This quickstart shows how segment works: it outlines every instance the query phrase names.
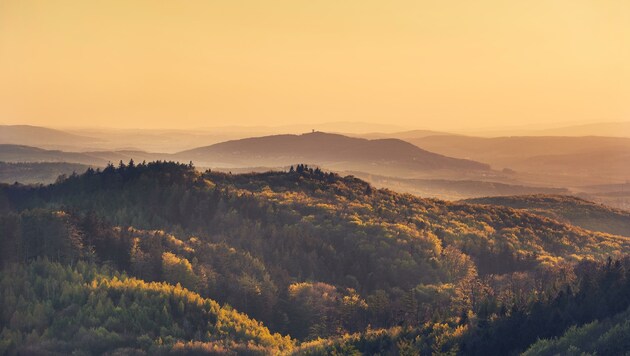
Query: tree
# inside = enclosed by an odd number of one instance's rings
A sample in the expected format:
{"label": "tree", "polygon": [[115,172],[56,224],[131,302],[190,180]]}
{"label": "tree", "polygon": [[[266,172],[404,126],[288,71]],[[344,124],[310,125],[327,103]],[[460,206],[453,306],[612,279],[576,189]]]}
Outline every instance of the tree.
{"label": "tree", "polygon": [[174,284],[180,283],[185,288],[193,290],[198,286],[198,280],[196,275],[194,274],[191,263],[187,259],[179,257],[171,252],[164,252],[162,255],[162,268],[164,280],[169,283]]}

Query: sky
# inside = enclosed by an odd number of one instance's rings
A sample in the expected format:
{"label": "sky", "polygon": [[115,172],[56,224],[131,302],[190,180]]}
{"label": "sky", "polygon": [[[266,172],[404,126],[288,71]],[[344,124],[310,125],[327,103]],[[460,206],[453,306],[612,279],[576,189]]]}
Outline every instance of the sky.
{"label": "sky", "polygon": [[630,121],[630,0],[537,0],[519,1],[491,0],[464,1],[446,0],[321,0],[225,1],[41,0],[0,0],[0,123],[39,125],[53,127],[92,126],[126,128],[191,128],[238,125],[278,125],[355,121],[440,130],[516,126],[549,126],[555,124]]}

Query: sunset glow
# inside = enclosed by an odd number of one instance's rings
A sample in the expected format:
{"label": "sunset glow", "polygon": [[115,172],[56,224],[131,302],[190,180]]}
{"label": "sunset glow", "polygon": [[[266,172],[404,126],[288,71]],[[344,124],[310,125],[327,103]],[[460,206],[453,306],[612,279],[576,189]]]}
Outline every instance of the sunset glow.
{"label": "sunset glow", "polygon": [[189,128],[234,125],[273,125],[338,121],[386,122],[410,128],[429,127],[435,129],[623,121],[630,118],[630,1],[510,1],[488,0],[471,2],[415,1],[57,1],[3,0],[0,7],[0,123],[57,126],[143,127],[148,128]]}

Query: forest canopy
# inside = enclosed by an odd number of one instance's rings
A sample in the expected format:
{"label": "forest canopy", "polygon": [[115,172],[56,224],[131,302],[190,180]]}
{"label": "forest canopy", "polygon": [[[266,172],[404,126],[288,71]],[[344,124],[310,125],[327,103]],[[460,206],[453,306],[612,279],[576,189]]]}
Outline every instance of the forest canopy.
{"label": "forest canopy", "polygon": [[[3,305],[1,345],[6,352],[125,352],[278,353],[400,353],[408,349],[423,354],[443,352],[511,354],[524,351],[538,339],[562,338],[566,330],[591,323],[623,313],[628,306],[625,256],[630,246],[630,238],[588,230],[527,211],[497,206],[447,202],[377,189],[352,176],[344,177],[299,163],[286,172],[231,174],[197,170],[190,164],[158,162],[136,164],[132,162],[71,175],[48,186],[1,185],[0,190],[0,254],[4,287],[0,296]],[[614,285],[615,291],[609,295],[591,294],[593,288],[603,293]],[[505,341],[512,332],[522,336],[517,340]]]}

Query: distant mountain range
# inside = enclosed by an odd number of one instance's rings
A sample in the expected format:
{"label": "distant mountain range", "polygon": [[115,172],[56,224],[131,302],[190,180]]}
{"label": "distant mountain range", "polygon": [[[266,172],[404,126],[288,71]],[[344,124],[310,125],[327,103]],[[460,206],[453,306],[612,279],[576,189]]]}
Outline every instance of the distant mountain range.
{"label": "distant mountain range", "polygon": [[539,129],[533,129],[528,126],[487,129],[478,129],[456,130],[452,131],[458,133],[475,136],[491,137],[508,136],[597,136],[620,137],[630,137],[630,122],[603,122],[601,123],[578,124]]}
{"label": "distant mountain range", "polygon": [[244,132],[239,133],[184,130],[165,130],[145,129],[141,130],[125,129],[75,129],[65,131],[41,127],[25,125],[0,125],[0,144],[11,144],[32,146],[46,149],[70,151],[117,151],[121,150],[167,152],[176,152],[186,149],[203,146],[232,139],[252,136]]}
{"label": "distant mountain range", "polygon": [[493,181],[489,181],[466,179],[411,179],[387,176],[369,174],[362,172],[344,172],[365,180],[378,187],[388,188],[396,191],[409,193],[423,197],[430,197],[448,200],[457,200],[475,197],[486,196],[498,196],[532,194],[570,194],[569,190],[564,188],[560,188],[533,186],[527,186],[519,184],[510,184]]}
{"label": "distant mountain range", "polygon": [[26,125],[0,125],[0,144],[10,144],[43,147],[61,147],[84,146],[98,143],[99,139],[70,133],[63,131],[43,127]]}
{"label": "distant mountain range", "polygon": [[606,123],[601,123],[589,124],[575,125],[552,129],[541,130],[536,133],[539,135],[547,135],[578,136],[599,136],[622,137],[630,137],[630,122],[610,122]]}
{"label": "distant mountain range", "polygon": [[[83,151],[124,150],[172,153],[236,139],[273,135],[278,133],[299,134],[314,130],[319,131],[341,133],[350,136],[359,136],[368,135],[364,138],[382,138],[390,134],[365,134],[369,132],[400,132],[401,127],[392,125],[357,122],[330,122],[332,123],[273,126],[234,126],[212,127],[193,129],[123,129],[101,128],[76,128],[63,130],[27,125],[0,125],[0,144],[14,144],[32,146],[49,149],[71,151]],[[413,137],[420,137],[419,130],[408,132]],[[427,134],[441,134],[440,132],[425,130]]]}
{"label": "distant mountain range", "polygon": [[60,162],[77,163],[89,165],[104,165],[108,162],[85,153],[71,152],[66,152],[58,150],[47,150],[30,146],[20,145],[2,144],[0,147],[0,161],[7,162]]}
{"label": "distant mountain range", "polygon": [[405,139],[411,143],[427,150],[448,156],[479,161],[490,164],[494,169],[508,168],[522,172],[543,172],[547,174],[570,175],[583,175],[602,176],[620,179],[625,179],[630,176],[630,165],[624,163],[630,162],[630,138],[589,136],[583,137],[557,137],[553,136],[533,137],[525,136],[488,138],[465,136],[443,135]]}
{"label": "distant mountain range", "polygon": [[67,162],[98,166],[103,166],[110,162],[115,163],[132,159],[137,161],[172,160],[183,162],[193,161],[197,166],[231,168],[261,166],[276,167],[302,163],[324,166],[331,169],[358,170],[374,173],[386,172],[407,175],[433,171],[489,171],[489,165],[469,160],[452,158],[421,149],[407,142],[396,139],[369,140],[319,132],[300,135],[276,135],[230,141],[171,154],[124,150],[116,151],[67,152],[58,150],[49,150],[21,145],[0,145],[0,161],[11,162]]}
{"label": "distant mountain range", "polygon": [[139,151],[102,151],[80,152],[69,152],[58,150],[48,150],[29,146],[19,145],[0,144],[0,161],[5,162],[60,162],[77,163],[86,165],[101,166],[106,166],[109,162],[114,163],[121,161],[127,162],[131,159],[139,161],[145,160],[149,161],[161,159],[167,159],[171,156],[167,154],[150,153]]}
{"label": "distant mountain range", "polygon": [[[253,167],[284,168],[297,163],[305,163],[340,172],[356,171],[369,175],[388,177],[386,186],[428,196],[435,194],[443,198],[463,199],[473,192],[474,196],[490,195],[544,193],[562,193],[555,188],[568,188],[590,199],[597,193],[598,201],[624,208],[628,206],[628,197],[619,198],[625,191],[608,193],[584,191],[583,186],[625,183],[630,176],[630,138],[589,136],[581,137],[536,136],[480,137],[457,135],[432,130],[384,131],[393,127],[366,126],[364,130],[375,129],[374,133],[342,135],[315,131],[307,134],[290,134],[242,138],[245,127],[227,127],[195,131],[187,130],[110,130],[86,129],[69,132],[27,125],[0,125],[0,162],[65,162],[96,166],[133,159],[137,162],[159,160],[193,161],[198,167],[246,172]],[[337,124],[337,128],[351,128],[353,123]],[[622,122],[611,126],[623,131]],[[257,127],[249,130],[270,130],[273,128]],[[291,129],[305,129],[300,126]]]}
{"label": "distant mountain range", "polygon": [[391,133],[372,133],[356,135],[358,137],[370,139],[374,139],[395,138],[404,140],[407,139],[412,139],[432,136],[436,136],[455,135],[450,133],[438,131],[428,130],[411,130],[407,131],[402,131]]}

